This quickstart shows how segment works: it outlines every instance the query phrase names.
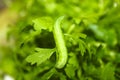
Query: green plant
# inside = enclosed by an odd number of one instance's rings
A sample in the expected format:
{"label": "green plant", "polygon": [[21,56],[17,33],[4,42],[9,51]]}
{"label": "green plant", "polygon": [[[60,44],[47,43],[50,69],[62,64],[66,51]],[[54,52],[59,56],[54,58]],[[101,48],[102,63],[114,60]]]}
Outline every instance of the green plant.
{"label": "green plant", "polygon": [[[24,4],[19,4],[22,1],[16,0],[11,8],[12,9],[18,11],[19,18],[15,24],[13,24],[8,34],[8,42],[12,38],[14,41],[12,45],[9,44],[8,47],[1,47],[1,52],[5,53],[7,54],[1,54],[4,56],[1,61],[0,69],[5,73],[9,74],[18,80],[120,80],[120,69],[119,65],[120,63],[119,57],[120,59],[120,49],[119,51],[120,43],[120,31],[119,27],[120,23],[119,18],[120,20],[120,4],[119,0],[91,0],[92,1],[86,0],[48,0],[22,0]],[[9,69],[5,66],[8,65]]]}

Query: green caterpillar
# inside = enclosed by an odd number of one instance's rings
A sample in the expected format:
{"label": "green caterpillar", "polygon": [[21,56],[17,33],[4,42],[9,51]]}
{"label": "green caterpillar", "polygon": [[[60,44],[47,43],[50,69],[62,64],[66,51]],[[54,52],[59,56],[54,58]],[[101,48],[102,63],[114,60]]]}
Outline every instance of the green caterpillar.
{"label": "green caterpillar", "polygon": [[58,51],[57,55],[57,59],[56,68],[60,68],[59,69],[64,67],[67,61],[68,56],[67,53],[67,48],[66,48],[64,39],[61,28],[60,27],[61,22],[64,18],[64,16],[62,16],[58,18],[54,25],[53,32],[56,45],[57,51]]}

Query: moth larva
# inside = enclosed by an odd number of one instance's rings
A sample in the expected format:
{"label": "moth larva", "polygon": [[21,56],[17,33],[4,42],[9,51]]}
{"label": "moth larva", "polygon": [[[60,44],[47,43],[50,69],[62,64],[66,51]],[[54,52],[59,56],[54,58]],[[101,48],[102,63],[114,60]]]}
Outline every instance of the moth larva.
{"label": "moth larva", "polygon": [[59,17],[56,21],[54,25],[53,32],[56,45],[57,51],[58,51],[57,55],[57,59],[56,68],[60,68],[59,69],[64,67],[67,61],[67,57],[68,57],[67,53],[67,49],[65,45],[64,37],[62,31],[60,27],[61,22],[64,18],[64,16],[60,16],[62,17]]}

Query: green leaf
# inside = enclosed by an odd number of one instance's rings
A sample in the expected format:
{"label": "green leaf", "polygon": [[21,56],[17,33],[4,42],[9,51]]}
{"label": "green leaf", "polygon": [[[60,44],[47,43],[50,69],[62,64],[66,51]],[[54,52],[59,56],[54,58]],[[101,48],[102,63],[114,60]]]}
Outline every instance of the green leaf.
{"label": "green leaf", "polygon": [[38,52],[34,52],[34,54],[30,55],[26,58],[26,61],[31,63],[32,64],[37,63],[37,65],[41,64],[42,63],[48,59],[49,59],[51,55],[55,52],[55,49],[47,49],[38,48],[34,49]]}
{"label": "green leaf", "polygon": [[78,78],[82,80],[81,78],[82,76],[82,72],[81,68],[77,70],[77,74]]}
{"label": "green leaf", "polygon": [[114,73],[115,75],[114,69],[115,71],[115,67],[110,64],[112,63],[109,63],[105,65],[101,70],[101,80],[115,80]]}
{"label": "green leaf", "polygon": [[41,79],[39,80],[49,80],[51,77],[56,71],[56,69],[54,68],[52,69],[43,75]]}
{"label": "green leaf", "polygon": [[97,25],[93,24],[90,24],[89,27],[90,30],[94,32],[95,36],[99,39],[103,39],[104,41],[105,35],[105,30],[101,28]]}
{"label": "green leaf", "polygon": [[42,17],[38,18],[34,20],[33,21],[34,25],[34,29],[37,31],[41,31],[43,29],[47,30],[52,31],[53,24],[53,20],[49,17]]}
{"label": "green leaf", "polygon": [[107,31],[106,36],[106,40],[105,40],[108,45],[111,46],[115,46],[117,43],[117,38],[116,33],[114,29],[111,29]]}
{"label": "green leaf", "polygon": [[59,73],[60,77],[60,80],[67,80],[66,77],[67,76],[61,73]]}
{"label": "green leaf", "polygon": [[65,71],[68,77],[70,78],[74,78],[75,76],[75,69],[73,65],[69,64],[68,63],[65,69]]}
{"label": "green leaf", "polygon": [[79,49],[81,53],[82,57],[86,51],[87,47],[86,43],[82,40],[80,38],[79,41]]}
{"label": "green leaf", "polygon": [[[70,53],[69,55],[70,57],[68,61],[68,63],[65,69],[65,71],[68,77],[70,78],[74,78],[75,77],[75,72],[79,67],[79,63],[78,63],[76,55],[74,53]],[[76,79],[74,79],[74,80],[75,80]]]}
{"label": "green leaf", "polygon": [[76,68],[80,67],[79,66],[79,64],[76,57],[75,53],[71,53],[69,54],[70,56],[68,63],[72,65]]}
{"label": "green leaf", "polygon": [[82,33],[79,33],[79,36],[84,39],[86,39],[87,35]]}

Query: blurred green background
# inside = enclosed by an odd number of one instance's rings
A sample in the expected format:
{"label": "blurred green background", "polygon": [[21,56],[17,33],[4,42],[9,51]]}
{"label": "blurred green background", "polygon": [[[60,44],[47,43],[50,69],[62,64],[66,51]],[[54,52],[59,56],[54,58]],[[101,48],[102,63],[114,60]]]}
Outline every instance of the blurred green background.
{"label": "blurred green background", "polygon": [[[52,48],[54,47],[54,43],[53,39],[49,42],[46,36],[46,35],[50,33],[42,34],[41,37],[38,36],[30,38],[26,42],[24,41],[28,35],[32,35],[31,32],[33,29],[33,25],[32,20],[33,20],[40,17],[48,16],[55,20],[60,16],[64,15],[68,17],[63,25],[68,27],[63,27],[63,31],[68,33],[72,25],[74,29],[74,30],[72,35],[78,37],[80,32],[86,35],[87,35],[86,39],[81,39],[81,41],[79,47],[74,40],[75,46],[70,43],[68,37],[68,42],[67,46],[69,49],[69,59],[73,61],[73,64],[77,65],[79,67],[74,67],[76,68],[70,66],[64,69],[59,70],[55,70],[58,72],[54,72],[54,75],[46,74],[48,75],[44,77],[51,77],[47,80],[120,80],[120,25],[120,0],[0,0],[0,80],[9,80],[5,78],[8,77],[6,76],[11,77],[11,80],[42,80],[40,79],[46,80],[46,79],[42,77],[52,68],[55,62],[55,60],[52,61],[54,62],[49,62],[49,61],[44,64],[40,65],[42,66],[31,65],[25,61],[26,57],[30,54],[32,54],[33,50],[36,46],[39,47],[45,48],[46,47]],[[48,44],[52,44],[49,47]],[[22,44],[24,46],[21,48]],[[80,33],[80,36],[85,37],[81,35]],[[79,57],[78,53],[80,53]],[[53,73],[52,71],[51,74]]]}

